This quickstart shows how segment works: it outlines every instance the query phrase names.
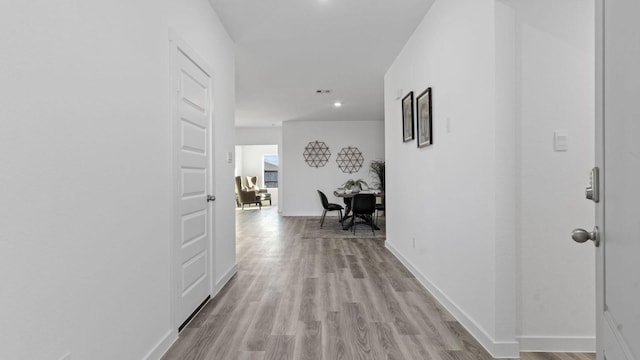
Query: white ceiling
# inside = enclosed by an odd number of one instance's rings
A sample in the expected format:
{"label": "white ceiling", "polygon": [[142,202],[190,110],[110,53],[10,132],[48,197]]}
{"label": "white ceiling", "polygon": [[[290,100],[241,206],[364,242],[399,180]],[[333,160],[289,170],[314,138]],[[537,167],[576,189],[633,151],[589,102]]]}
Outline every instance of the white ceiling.
{"label": "white ceiling", "polygon": [[[431,5],[434,0],[209,0],[236,44],[236,126],[280,126],[284,120],[383,120],[383,76]],[[330,89],[331,94],[316,94],[316,89]],[[340,101],[344,104],[340,109],[333,106],[334,101]]]}

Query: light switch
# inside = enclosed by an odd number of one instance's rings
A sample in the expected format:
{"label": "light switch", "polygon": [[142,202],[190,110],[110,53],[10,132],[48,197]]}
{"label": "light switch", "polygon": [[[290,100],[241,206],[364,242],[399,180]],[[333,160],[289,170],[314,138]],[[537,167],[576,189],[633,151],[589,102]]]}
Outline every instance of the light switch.
{"label": "light switch", "polygon": [[228,152],[227,155],[227,163],[231,164],[233,161],[233,154],[232,152]]}
{"label": "light switch", "polygon": [[554,151],[568,151],[568,131],[563,129],[564,130],[556,130],[554,133]]}

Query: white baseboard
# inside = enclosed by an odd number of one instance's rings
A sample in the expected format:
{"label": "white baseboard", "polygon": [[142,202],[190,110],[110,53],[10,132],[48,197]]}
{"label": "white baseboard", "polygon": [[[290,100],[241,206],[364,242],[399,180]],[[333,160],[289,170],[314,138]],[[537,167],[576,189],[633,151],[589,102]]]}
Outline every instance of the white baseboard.
{"label": "white baseboard", "polygon": [[388,241],[384,244],[395,257],[403,264],[434,297],[439,303],[451,313],[454,317],[494,358],[519,358],[520,345],[517,341],[509,342],[498,342],[491,338],[480,325],[479,325],[467,314],[461,309],[423,274]]}
{"label": "white baseboard", "polygon": [[520,336],[518,338],[522,352],[558,352],[595,353],[596,349],[596,337],[564,337]]}
{"label": "white baseboard", "polygon": [[169,349],[178,338],[177,330],[169,330],[162,338],[153,348],[142,360],[160,360],[161,358]]}
{"label": "white baseboard", "polygon": [[216,283],[213,290],[212,294],[212,298],[215,297],[224,286],[237,272],[237,264],[235,264],[221,277],[219,279]]}

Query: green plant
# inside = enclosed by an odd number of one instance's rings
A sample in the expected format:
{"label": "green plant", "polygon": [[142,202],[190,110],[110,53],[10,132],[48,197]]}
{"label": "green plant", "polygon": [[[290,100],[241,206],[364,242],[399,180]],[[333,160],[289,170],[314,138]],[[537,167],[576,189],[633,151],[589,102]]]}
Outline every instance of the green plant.
{"label": "green plant", "polygon": [[353,189],[354,187],[358,187],[361,189],[363,189],[363,185],[368,188],[368,185],[364,180],[360,179],[357,180],[349,179],[341,186],[345,188],[346,189]]}
{"label": "green plant", "polygon": [[371,174],[374,180],[373,186],[378,189],[385,191],[385,160],[372,160],[369,169],[369,174]]}

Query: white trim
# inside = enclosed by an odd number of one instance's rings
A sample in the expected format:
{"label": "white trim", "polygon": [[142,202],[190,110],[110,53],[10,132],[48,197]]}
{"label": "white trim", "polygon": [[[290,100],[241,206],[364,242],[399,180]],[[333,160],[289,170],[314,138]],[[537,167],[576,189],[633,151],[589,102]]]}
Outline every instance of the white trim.
{"label": "white trim", "polygon": [[453,316],[494,358],[519,358],[520,344],[516,341],[510,342],[496,341],[478,324],[458,306],[443,292],[436,286],[396,249],[387,241],[385,244],[386,248],[404,265],[444,308],[448,310]]}
{"label": "white trim", "polygon": [[596,337],[570,337],[566,336],[562,337],[542,336],[521,336],[517,338],[519,340],[522,352],[555,352],[578,353],[594,353],[596,349]]}
{"label": "white trim", "polygon": [[162,338],[147,354],[142,360],[160,360],[162,357],[169,349],[178,338],[177,330],[169,330]]}
{"label": "white trim", "polygon": [[[600,167],[600,185],[601,201],[595,204],[595,223],[600,229],[601,233],[607,232],[604,222],[606,196],[603,185],[606,181],[604,130],[605,126],[604,112],[605,100],[604,102],[605,66],[604,58],[605,52],[605,11],[605,0],[595,0],[595,140],[595,166]],[[606,238],[599,247],[597,247],[595,252],[596,274],[596,343],[597,359],[604,359],[605,340],[608,336],[606,323],[604,315],[606,309],[605,294],[605,259],[604,254],[606,246]]]}
{"label": "white trim", "polygon": [[218,280],[214,286],[212,294],[212,298],[216,296],[220,291],[231,279],[237,272],[237,264],[235,264]]}
{"label": "white trim", "polygon": [[520,358],[520,343],[517,341],[510,342],[506,341],[501,341],[489,340],[492,341],[492,347],[488,350],[491,355],[495,358],[499,358],[512,359]]}
{"label": "white trim", "polygon": [[175,327],[176,337],[177,339],[178,297],[179,292],[178,285],[178,271],[177,258],[179,254],[175,240],[178,235],[178,227],[176,223],[178,208],[176,199],[177,189],[179,183],[177,170],[176,141],[177,134],[175,120],[177,116],[177,106],[174,93],[177,81],[174,69],[176,45],[174,41],[176,38],[175,32],[169,28],[169,78],[170,82],[169,91],[170,108],[169,115],[170,152],[169,157],[169,176],[170,184],[169,199],[170,219],[169,224],[170,230],[169,253],[170,266],[169,277],[169,284],[170,326]]}

